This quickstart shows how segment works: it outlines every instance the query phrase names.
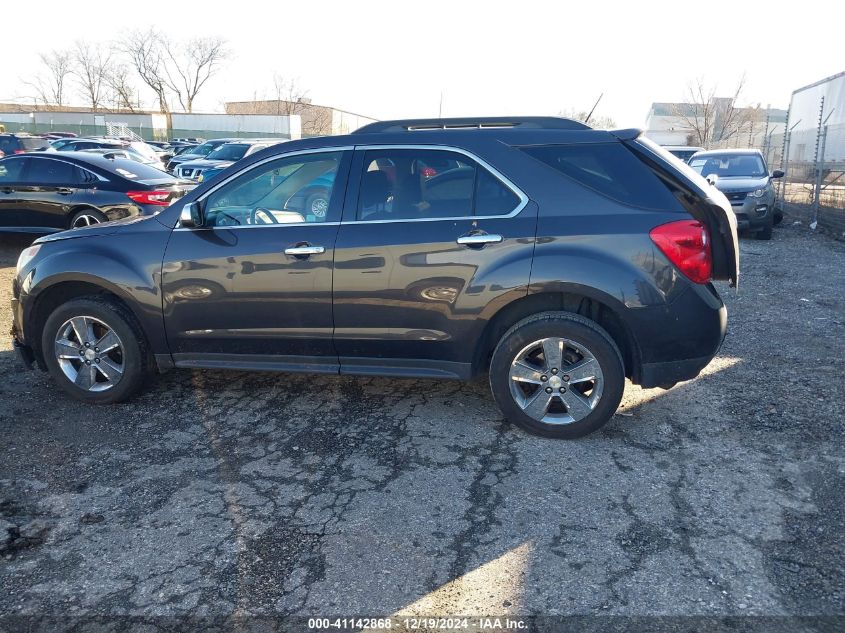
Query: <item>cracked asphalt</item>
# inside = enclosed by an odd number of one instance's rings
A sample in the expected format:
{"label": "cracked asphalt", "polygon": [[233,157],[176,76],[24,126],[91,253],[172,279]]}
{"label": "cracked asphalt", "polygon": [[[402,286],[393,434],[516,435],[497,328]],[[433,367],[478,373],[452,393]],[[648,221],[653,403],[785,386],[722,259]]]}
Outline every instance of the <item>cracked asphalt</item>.
{"label": "cracked asphalt", "polygon": [[[178,370],[157,378],[143,395],[124,405],[91,408],[65,398],[41,372],[18,372],[8,335],[0,339],[0,539],[0,615],[383,615],[395,614],[844,615],[845,393],[845,245],[797,226],[784,226],[771,242],[742,240],[742,277],[739,292],[719,286],[729,308],[729,333],[721,353],[698,379],[661,391],[627,386],[621,409],[605,429],[580,441],[538,439],[504,424],[483,379],[472,383]],[[0,322],[11,321],[7,295],[21,239],[0,238]]]}

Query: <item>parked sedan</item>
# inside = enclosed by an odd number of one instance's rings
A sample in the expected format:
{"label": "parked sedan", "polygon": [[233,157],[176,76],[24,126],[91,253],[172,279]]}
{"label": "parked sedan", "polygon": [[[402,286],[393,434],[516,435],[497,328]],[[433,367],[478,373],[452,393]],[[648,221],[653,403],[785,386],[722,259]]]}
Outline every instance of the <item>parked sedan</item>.
{"label": "parked sedan", "polygon": [[132,142],[109,138],[81,138],[79,139],[65,139],[54,141],[46,151],[68,152],[73,151],[102,150],[123,150],[132,154],[132,159],[161,169],[165,165],[152,148],[143,142]]}
{"label": "parked sedan", "polygon": [[160,170],[138,162],[121,158],[110,158],[85,152],[31,154],[0,159],[0,231],[11,232],[50,233],[133,216],[155,214],[193,188],[193,184],[183,182]]}

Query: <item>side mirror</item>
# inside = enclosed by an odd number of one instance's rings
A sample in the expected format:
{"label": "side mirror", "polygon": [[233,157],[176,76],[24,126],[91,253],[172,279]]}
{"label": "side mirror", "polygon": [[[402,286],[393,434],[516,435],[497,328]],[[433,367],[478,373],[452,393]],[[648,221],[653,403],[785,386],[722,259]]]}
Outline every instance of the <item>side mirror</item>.
{"label": "side mirror", "polygon": [[202,210],[200,204],[197,202],[193,202],[183,206],[180,216],[180,226],[184,228],[196,228],[201,227],[203,223]]}
{"label": "side mirror", "polygon": [[775,179],[784,177],[785,173],[783,170],[774,170],[772,173],[771,178]]}

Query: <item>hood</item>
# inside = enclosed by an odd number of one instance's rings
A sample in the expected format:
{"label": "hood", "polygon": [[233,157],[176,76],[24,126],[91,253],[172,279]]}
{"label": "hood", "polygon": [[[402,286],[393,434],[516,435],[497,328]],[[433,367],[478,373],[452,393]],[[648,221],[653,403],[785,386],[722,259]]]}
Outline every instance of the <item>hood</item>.
{"label": "hood", "polygon": [[198,160],[204,158],[203,156],[196,154],[182,154],[171,157],[171,162],[180,163],[188,161]]}
{"label": "hood", "polygon": [[68,230],[43,236],[34,241],[34,243],[44,243],[84,237],[92,237],[113,234],[120,231],[125,230],[129,227],[153,220],[155,216],[134,216],[122,219]]}
{"label": "hood", "polygon": [[193,160],[181,163],[180,167],[192,169],[201,169],[214,167],[215,168],[224,168],[232,165],[235,161],[223,160],[215,160],[201,159],[199,160]]}
{"label": "hood", "polygon": [[765,176],[761,177],[722,177],[718,178],[715,185],[718,190],[727,193],[742,191],[752,191],[766,186],[769,182],[769,178]]}

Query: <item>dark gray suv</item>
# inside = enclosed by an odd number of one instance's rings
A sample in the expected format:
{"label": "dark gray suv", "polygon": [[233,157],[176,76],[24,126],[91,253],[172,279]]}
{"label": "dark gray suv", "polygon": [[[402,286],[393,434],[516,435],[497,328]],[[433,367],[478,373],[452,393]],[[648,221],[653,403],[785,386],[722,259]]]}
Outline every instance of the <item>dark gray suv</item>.
{"label": "dark gray suv", "polygon": [[[40,239],[20,256],[13,290],[14,342],[25,364],[38,363],[72,396],[90,403],[118,402],[137,392],[150,372],[181,367],[464,379],[488,372],[493,395],[507,419],[539,435],[573,438],[596,430],[615,413],[627,378],[645,387],[664,386],[695,377],[717,352],[725,334],[726,310],[710,280],[738,280],[738,254],[735,217],[724,195],[635,130],[601,131],[567,119],[529,118],[394,121],[371,124],[350,135],[307,139],[274,146],[247,158],[155,216],[79,229]],[[323,190],[328,201],[321,213],[314,213],[306,192]]]}

